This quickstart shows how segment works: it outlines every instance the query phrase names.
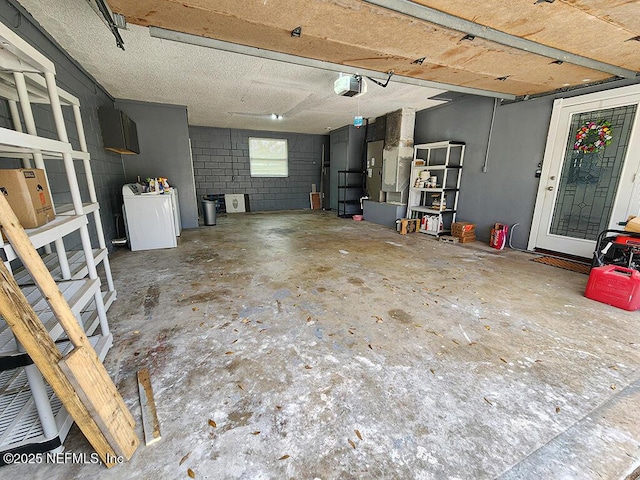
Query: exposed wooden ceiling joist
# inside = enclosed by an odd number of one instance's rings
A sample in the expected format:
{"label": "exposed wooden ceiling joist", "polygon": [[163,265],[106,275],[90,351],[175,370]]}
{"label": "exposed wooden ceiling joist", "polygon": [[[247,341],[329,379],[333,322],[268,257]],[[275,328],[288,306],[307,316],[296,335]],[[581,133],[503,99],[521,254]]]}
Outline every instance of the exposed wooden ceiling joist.
{"label": "exposed wooden ceiling joist", "polygon": [[481,38],[514,48],[544,56],[554,60],[566,62],[604,72],[623,78],[635,78],[637,72],[602,61],[587,57],[582,54],[573,53],[554,47],[536,42],[529,39],[510,34],[442,11],[427,7],[424,1],[420,2],[405,0],[363,0],[368,3],[386,8],[390,10],[445,27],[460,31],[477,38]]}
{"label": "exposed wooden ceiling joist", "polygon": [[[149,27],[151,37],[163,39],[235,53],[293,64],[316,68],[348,74],[365,76],[370,79],[377,79],[381,81],[386,81],[391,79],[388,72],[384,74],[376,71],[336,64],[316,59],[308,58],[246,46],[195,35],[165,29],[157,27]],[[457,86],[393,74],[392,77],[394,82],[445,90],[465,94],[479,95],[511,100],[517,99],[515,95],[476,89],[468,87]]]}
{"label": "exposed wooden ceiling joist", "polygon": [[538,3],[534,0],[485,0],[481,2],[470,2],[466,0],[413,0],[417,3],[513,35],[528,39],[539,43],[635,71],[640,71],[640,42],[631,39],[640,36],[640,3],[636,0],[556,0],[551,3],[544,1]]}
{"label": "exposed wooden ceiling joist", "polygon": [[[153,26],[219,40],[347,66],[381,72],[392,70],[398,75],[447,84],[514,95],[536,94],[582,84],[603,81],[612,77],[612,73],[569,63],[554,62],[557,58],[530,52],[477,37],[472,40],[465,39],[466,32],[445,27],[359,0],[251,0],[240,2],[233,0],[141,0],[134,2],[123,0],[109,0],[112,9],[126,17],[129,22],[145,26]],[[397,4],[434,7],[463,19],[465,11],[469,20],[497,29],[502,26],[507,33],[547,45],[544,28],[524,31],[530,23],[542,23],[536,16],[561,3],[564,9],[558,16],[567,15],[567,7],[577,21],[570,31],[565,23],[560,29],[565,37],[572,35],[580,38],[583,34],[580,22],[591,19],[605,35],[610,31],[616,34],[616,43],[630,34],[628,29],[559,0],[551,4],[532,6],[533,0],[515,0],[507,7],[497,0],[482,3],[482,16],[477,12],[481,7],[458,0],[423,0],[416,2],[396,0]],[[640,48],[640,42],[632,41],[624,45],[625,68],[638,69],[630,58],[634,48]],[[590,49],[581,52],[573,47],[563,49],[576,55],[591,58]],[[597,61],[613,64],[616,57],[610,50],[609,56],[601,55]],[[291,31],[301,26],[301,37],[292,37]],[[625,7],[623,0],[615,0],[616,9]],[[523,10],[514,9],[513,2],[523,5]],[[593,44],[593,38],[586,38],[584,45]],[[505,23],[513,26],[513,33],[506,30]],[[420,66],[414,61],[424,57]],[[545,15],[544,22],[549,22],[551,18]]]}

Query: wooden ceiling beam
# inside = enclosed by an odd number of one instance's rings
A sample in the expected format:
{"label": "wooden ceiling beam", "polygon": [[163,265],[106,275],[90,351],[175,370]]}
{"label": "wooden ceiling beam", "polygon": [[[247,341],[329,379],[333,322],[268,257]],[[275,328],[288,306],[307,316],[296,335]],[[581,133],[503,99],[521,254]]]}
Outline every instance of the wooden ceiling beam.
{"label": "wooden ceiling beam", "polygon": [[[150,36],[203,47],[214,48],[220,50],[294,64],[349,74],[356,74],[381,80],[386,80],[387,75],[371,70],[309,58],[292,55],[285,53],[262,49],[223,41],[186,33],[173,31],[157,27],[150,27]],[[516,99],[515,94],[444,83],[426,80],[419,78],[394,74],[392,78],[394,82],[445,90],[468,94],[506,99]]]}
{"label": "wooden ceiling beam", "polygon": [[[390,69],[399,77],[413,78],[417,82],[433,82],[429,86],[454,90],[451,86],[488,92],[491,97],[498,93],[508,96],[523,96],[608,80],[612,74],[565,62],[558,64],[551,58],[479,38],[465,39],[465,33],[399,13],[359,0],[248,0],[244,3],[233,0],[141,0],[134,2],[123,0],[110,0],[111,9],[125,16],[130,23],[173,31],[240,46],[314,60],[328,64],[343,66],[342,71],[349,73],[348,68],[386,74]],[[301,26],[301,37],[292,37],[291,31]],[[185,43],[195,43],[194,38]]]}
{"label": "wooden ceiling beam", "polygon": [[480,25],[562,50],[635,71],[640,71],[640,42],[632,40],[640,35],[640,2],[633,0],[557,0],[553,2],[530,0],[484,0],[480,2],[471,2],[467,0],[414,0],[415,3],[468,20]]}
{"label": "wooden ceiling beam", "polygon": [[361,0],[367,3],[388,9],[395,12],[435,24],[470,35],[503,45],[568,63],[607,73],[623,78],[636,79],[637,72],[597,60],[565,51],[510,34],[437,10],[428,7],[408,0]]}

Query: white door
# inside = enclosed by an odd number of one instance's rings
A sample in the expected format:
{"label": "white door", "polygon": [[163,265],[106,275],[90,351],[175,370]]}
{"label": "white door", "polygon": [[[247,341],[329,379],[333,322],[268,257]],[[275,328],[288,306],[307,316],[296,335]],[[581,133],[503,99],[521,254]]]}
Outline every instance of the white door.
{"label": "white door", "polygon": [[617,223],[625,221],[628,215],[640,214],[640,194],[638,172],[640,164],[640,137],[638,117],[638,105],[640,101],[640,84],[567,99],[558,99],[554,103],[528,249],[540,248],[585,257],[592,257],[598,232],[611,228],[622,228]]}

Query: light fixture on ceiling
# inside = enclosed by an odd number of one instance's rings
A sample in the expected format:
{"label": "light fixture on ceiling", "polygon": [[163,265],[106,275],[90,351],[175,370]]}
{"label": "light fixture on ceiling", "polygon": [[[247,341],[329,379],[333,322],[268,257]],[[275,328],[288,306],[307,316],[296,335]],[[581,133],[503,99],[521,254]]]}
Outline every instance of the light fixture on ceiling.
{"label": "light fixture on ceiling", "polygon": [[282,120],[283,118],[283,116],[279,114],[272,113],[271,116],[272,119],[275,120]]}

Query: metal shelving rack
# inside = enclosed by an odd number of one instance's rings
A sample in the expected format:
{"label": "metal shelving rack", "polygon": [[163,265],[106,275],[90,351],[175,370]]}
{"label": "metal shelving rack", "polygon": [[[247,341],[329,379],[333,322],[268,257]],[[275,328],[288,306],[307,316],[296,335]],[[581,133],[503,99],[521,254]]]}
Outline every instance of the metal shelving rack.
{"label": "metal shelving rack", "polygon": [[[361,214],[362,210],[360,206],[360,198],[363,192],[363,172],[360,170],[341,170],[337,172],[338,174],[338,181],[337,185],[338,193],[338,217],[345,218],[349,218],[357,214]],[[355,196],[351,192],[358,192]]]}
{"label": "metal shelving rack", "polygon": [[[0,97],[7,99],[15,130],[0,128],[0,157],[20,159],[25,168],[38,168],[45,171],[48,159],[62,160],[72,201],[70,205],[54,205],[56,218],[43,226],[26,231],[35,248],[42,248],[44,261],[95,349],[99,358],[103,360],[112,343],[106,312],[116,297],[108,257],[78,99],[57,87],[53,63],[4,25],[0,24]],[[22,350],[5,322],[0,317],[0,452],[40,452],[60,450],[73,421],[29,358]],[[13,273],[30,303],[63,353],[72,347],[63,337],[64,332],[27,272],[17,267]],[[31,103],[49,104],[58,139],[38,137]],[[62,109],[63,105],[72,107],[80,150],[74,150],[69,140]],[[74,165],[76,160],[83,163],[89,200],[83,202]],[[63,238],[74,232],[79,233],[82,247],[81,251],[66,251]],[[17,257],[12,247],[0,238],[0,250],[9,269]],[[88,226],[88,215],[93,215],[99,248],[92,247]],[[101,264],[108,287],[103,291],[96,267]],[[26,133],[22,127],[23,119]]]}
{"label": "metal shelving rack", "polygon": [[[407,211],[407,218],[427,218],[428,222],[421,222],[420,232],[436,236],[450,232],[451,224],[455,221],[458,203],[458,197],[465,151],[465,146],[463,142],[444,141],[414,145],[414,157],[412,161]],[[420,178],[423,171],[429,171],[429,177],[436,177],[436,186],[419,187]]]}

